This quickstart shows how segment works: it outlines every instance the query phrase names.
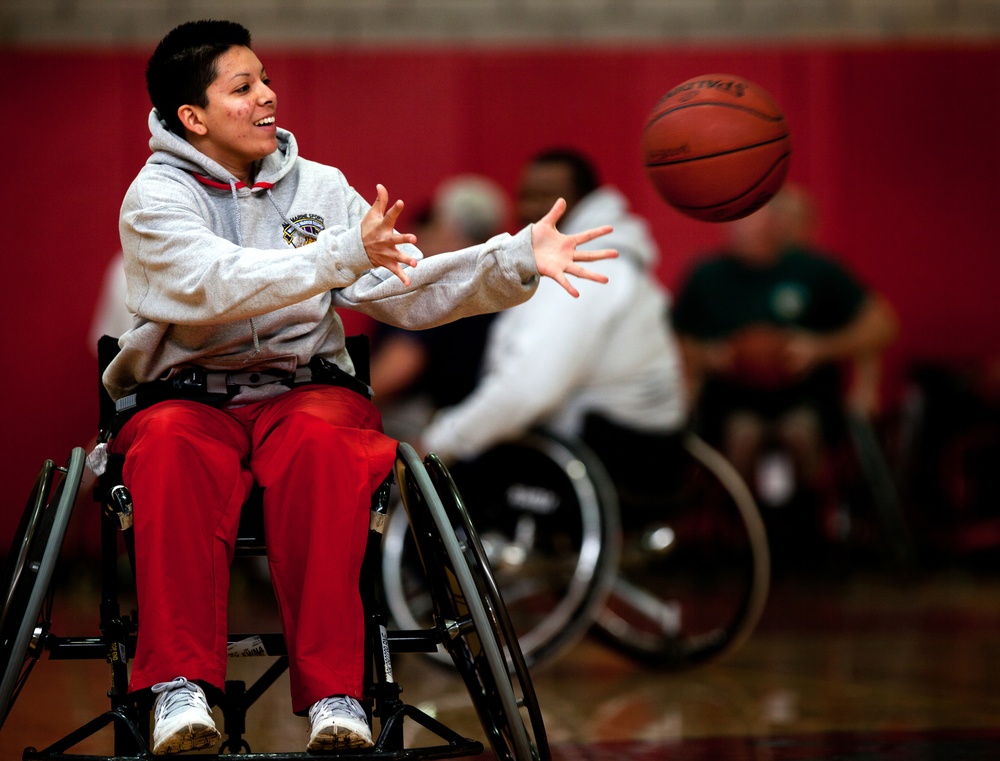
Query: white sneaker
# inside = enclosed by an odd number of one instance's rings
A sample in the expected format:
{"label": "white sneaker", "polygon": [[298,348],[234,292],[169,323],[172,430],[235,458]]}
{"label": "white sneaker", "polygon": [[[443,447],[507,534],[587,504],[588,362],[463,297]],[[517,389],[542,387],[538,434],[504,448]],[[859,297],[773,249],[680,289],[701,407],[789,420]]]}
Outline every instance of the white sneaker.
{"label": "white sneaker", "polygon": [[216,743],[221,736],[214,723],[205,694],[201,687],[183,677],[178,677],[170,682],[162,682],[152,686],[152,692],[158,695],[154,704],[153,755],[163,755],[210,747]]}
{"label": "white sneaker", "polygon": [[365,711],[357,699],[342,695],[338,695],[317,701],[308,709],[312,728],[308,747],[308,751],[371,747],[373,743],[371,731]]}

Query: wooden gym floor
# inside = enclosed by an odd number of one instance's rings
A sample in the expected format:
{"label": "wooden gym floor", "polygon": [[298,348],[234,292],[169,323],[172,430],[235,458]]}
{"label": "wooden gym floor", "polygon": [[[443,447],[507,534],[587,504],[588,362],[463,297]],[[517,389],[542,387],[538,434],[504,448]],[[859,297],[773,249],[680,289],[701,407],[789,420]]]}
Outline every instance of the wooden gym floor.
{"label": "wooden gym floor", "polygon": [[[827,577],[799,569],[778,576],[759,628],[745,646],[726,660],[678,673],[657,672],[587,639],[559,660],[535,669],[533,676],[555,760],[668,759],[675,761],[831,761],[845,759],[872,761],[976,761],[1000,757],[1000,573],[948,568],[909,574],[906,578],[880,570],[854,570]],[[103,662],[41,660],[0,733],[0,760],[18,759],[26,745],[45,746],[105,709],[109,674]],[[454,673],[415,654],[397,660],[397,675],[407,701],[426,709],[463,734],[483,738],[463,687]],[[254,752],[290,751],[305,747],[307,720],[291,715],[286,676],[249,712],[248,735]],[[82,635],[96,629],[97,604],[92,585],[79,581],[62,587],[57,602],[55,633]],[[244,601],[233,605],[233,625],[259,631],[267,609]],[[233,660],[230,677],[250,680],[266,666],[254,659]],[[77,753],[110,754],[108,730],[76,748]],[[248,597],[247,591],[235,590],[234,598]]]}

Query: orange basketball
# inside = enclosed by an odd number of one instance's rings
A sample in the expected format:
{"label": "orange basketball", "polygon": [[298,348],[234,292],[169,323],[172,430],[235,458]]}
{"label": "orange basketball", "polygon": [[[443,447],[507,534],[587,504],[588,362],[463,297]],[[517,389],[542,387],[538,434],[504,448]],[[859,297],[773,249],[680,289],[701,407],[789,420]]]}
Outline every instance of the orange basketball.
{"label": "orange basketball", "polygon": [[711,74],[690,79],[671,89],[656,103],[647,120],[642,133],[642,152],[648,177],[664,200],[679,211],[696,219],[713,222],[723,222],[746,216],[765,204],[780,188],[787,174],[791,152],[790,132],[783,113],[775,101],[764,89],[740,77],[722,74]]}

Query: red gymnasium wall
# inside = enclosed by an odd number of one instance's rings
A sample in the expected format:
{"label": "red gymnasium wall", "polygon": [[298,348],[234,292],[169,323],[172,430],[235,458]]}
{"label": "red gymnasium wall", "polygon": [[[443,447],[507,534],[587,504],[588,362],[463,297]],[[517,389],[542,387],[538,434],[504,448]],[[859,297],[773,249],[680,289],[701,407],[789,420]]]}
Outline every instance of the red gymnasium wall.
{"label": "red gymnasium wall", "polygon": [[[701,250],[717,241],[717,227],[683,218],[659,201],[645,180],[637,151],[640,129],[653,102],[671,86],[695,75],[713,72],[737,73],[767,88],[785,108],[795,141],[790,177],[815,191],[823,214],[819,238],[894,302],[904,329],[890,359],[897,378],[914,359],[964,360],[1000,356],[997,297],[1000,269],[996,238],[1000,168],[1000,47],[937,46],[886,48],[816,45],[811,47],[688,49],[309,50],[259,49],[279,97],[279,124],[296,132],[303,155],[341,167],[360,192],[372,198],[376,181],[415,206],[429,196],[436,182],[455,172],[480,171],[512,189],[524,158],[550,144],[574,145],[594,155],[606,180],[621,187],[650,221],[663,250],[662,280],[672,287]],[[7,242],[0,305],[3,336],[8,507],[0,514],[0,541],[5,548],[35,473],[45,457],[63,460],[72,446],[88,444],[96,425],[96,366],[86,344],[88,324],[105,265],[117,248],[117,215],[122,195],[148,154],[142,53],[2,50],[8,132],[0,206]],[[355,316],[346,320],[359,329],[367,326]]]}

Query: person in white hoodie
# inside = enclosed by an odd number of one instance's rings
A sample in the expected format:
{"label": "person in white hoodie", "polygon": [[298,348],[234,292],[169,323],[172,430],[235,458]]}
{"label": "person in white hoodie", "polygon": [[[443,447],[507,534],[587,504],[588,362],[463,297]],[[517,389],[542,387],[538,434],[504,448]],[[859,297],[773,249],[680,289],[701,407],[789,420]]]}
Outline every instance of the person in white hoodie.
{"label": "person in white hoodie", "polygon": [[476,389],[459,404],[440,411],[423,433],[420,446],[448,460],[470,460],[499,443],[517,438],[535,426],[543,426],[565,435],[582,438],[588,417],[600,417],[626,432],[655,435],[676,433],[686,422],[686,409],[678,348],[668,322],[669,296],[653,274],[660,254],[644,219],[630,212],[627,200],[615,187],[600,185],[593,165],[582,153],[567,149],[550,149],[532,158],[522,174],[517,206],[522,221],[559,197],[566,198],[567,210],[558,227],[566,235],[587,229],[598,220],[606,220],[615,228],[605,239],[620,255],[592,265],[610,279],[599,291],[582,282],[580,289],[583,298],[569,303],[548,283],[541,283],[532,299],[498,315],[493,321],[484,356],[482,376]]}
{"label": "person in white hoodie", "polygon": [[470,314],[505,308],[530,298],[543,275],[578,295],[567,276],[604,281],[579,263],[616,255],[611,250],[577,251],[576,247],[609,232],[608,226],[567,236],[555,228],[565,204],[557,203],[539,222],[469,249],[422,260],[414,236],[394,230],[403,202],[389,203],[386,189],[378,184],[374,205],[369,205],[338,170],[300,158],[294,136],[276,125],[277,99],[245,28],[228,20],[184,23],[163,37],[149,61],[145,79],[154,108],[149,117],[151,156],[126,193],[119,218],[132,327],[119,338],[120,351],[104,372],[104,384],[119,411],[108,451],[123,459],[122,476],[133,497],[137,595],[142,614],[130,688],[155,692],[152,750],[156,755],[207,747],[219,740],[202,685],[224,688],[229,570],[240,511],[253,481],[262,486],[269,563],[288,649],[293,711],[311,717],[310,750],[372,745],[371,730],[361,704],[363,671],[363,615],[358,585],[372,494],[392,469],[397,443],[385,435],[365,384],[356,379],[336,306],[347,306],[402,327],[427,327]]}

